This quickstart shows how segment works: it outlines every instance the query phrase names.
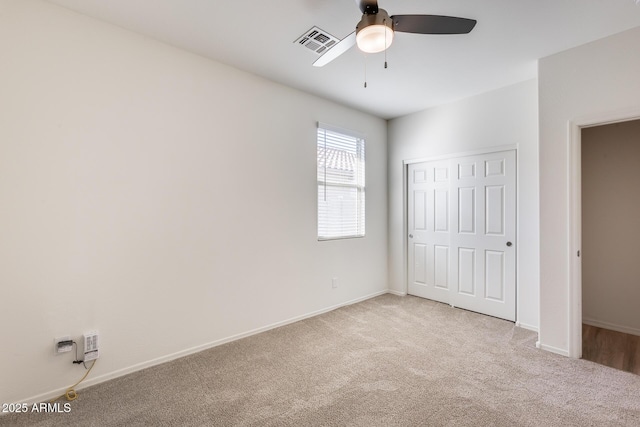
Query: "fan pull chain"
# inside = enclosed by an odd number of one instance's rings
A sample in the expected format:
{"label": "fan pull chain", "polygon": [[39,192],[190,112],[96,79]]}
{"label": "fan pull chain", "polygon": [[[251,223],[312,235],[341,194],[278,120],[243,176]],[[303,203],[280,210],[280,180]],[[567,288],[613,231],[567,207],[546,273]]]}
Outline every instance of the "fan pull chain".
{"label": "fan pull chain", "polygon": [[367,88],[367,59],[366,55],[362,55],[364,56],[364,88]]}
{"label": "fan pull chain", "polygon": [[[389,68],[387,66],[387,32],[385,29],[384,35],[385,39],[384,41],[384,45],[385,49],[384,50],[384,67],[385,69]],[[383,25],[387,26],[386,25],[386,19],[383,20]]]}

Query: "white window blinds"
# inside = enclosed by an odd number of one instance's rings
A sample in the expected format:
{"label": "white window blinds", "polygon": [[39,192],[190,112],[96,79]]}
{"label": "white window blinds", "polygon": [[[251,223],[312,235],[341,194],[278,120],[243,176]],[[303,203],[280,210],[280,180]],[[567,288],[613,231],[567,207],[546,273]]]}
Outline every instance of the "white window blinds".
{"label": "white window blinds", "polygon": [[326,240],[342,238],[361,237],[365,236],[365,141],[363,137],[354,132],[342,130],[319,123],[317,134],[317,172],[318,194],[318,240]]}

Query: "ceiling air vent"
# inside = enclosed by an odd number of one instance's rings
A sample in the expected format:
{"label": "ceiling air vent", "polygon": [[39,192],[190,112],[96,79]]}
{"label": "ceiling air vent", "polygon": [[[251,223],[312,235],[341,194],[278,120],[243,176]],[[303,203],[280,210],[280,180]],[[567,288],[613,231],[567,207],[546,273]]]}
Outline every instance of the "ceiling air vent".
{"label": "ceiling air vent", "polygon": [[293,42],[320,55],[323,53],[334,45],[340,40],[317,27],[313,27]]}

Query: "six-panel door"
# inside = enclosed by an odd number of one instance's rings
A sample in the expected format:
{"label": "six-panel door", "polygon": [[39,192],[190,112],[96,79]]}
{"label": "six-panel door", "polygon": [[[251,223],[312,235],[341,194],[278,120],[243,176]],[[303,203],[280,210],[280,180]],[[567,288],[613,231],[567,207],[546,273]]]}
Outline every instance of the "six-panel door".
{"label": "six-panel door", "polygon": [[408,167],[408,290],[410,294],[448,303],[454,306],[510,320],[515,320],[516,298],[515,244],[516,220],[516,154],[513,150],[502,152],[412,164]]}

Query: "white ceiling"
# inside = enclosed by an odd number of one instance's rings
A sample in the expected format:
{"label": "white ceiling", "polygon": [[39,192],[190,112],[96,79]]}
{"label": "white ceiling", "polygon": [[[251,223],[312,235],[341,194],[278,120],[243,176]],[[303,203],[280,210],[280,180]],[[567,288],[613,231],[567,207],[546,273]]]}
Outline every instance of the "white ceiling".
{"label": "white ceiling", "polygon": [[640,6],[633,0],[379,0],[379,6],[392,14],[429,14],[459,16],[478,20],[475,28],[469,35],[441,36],[398,33],[387,54],[389,69],[383,69],[384,54],[367,55],[366,60],[367,89],[363,87],[366,59],[355,47],[325,67],[319,68],[311,66],[317,57],[315,53],[292,42],[314,25],[341,39],[353,31],[361,15],[354,0],[277,0],[265,1],[197,0],[48,0],[76,11],[290,86],[348,105],[384,118],[396,117],[536,77],[536,59],[635,27],[640,26]]}

